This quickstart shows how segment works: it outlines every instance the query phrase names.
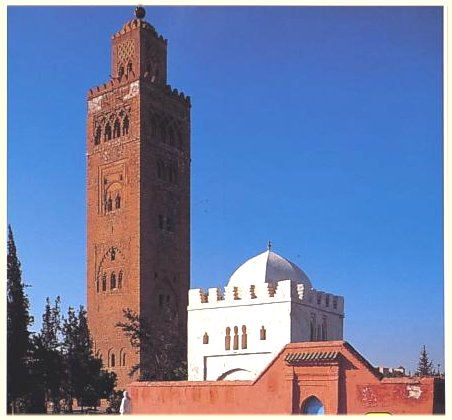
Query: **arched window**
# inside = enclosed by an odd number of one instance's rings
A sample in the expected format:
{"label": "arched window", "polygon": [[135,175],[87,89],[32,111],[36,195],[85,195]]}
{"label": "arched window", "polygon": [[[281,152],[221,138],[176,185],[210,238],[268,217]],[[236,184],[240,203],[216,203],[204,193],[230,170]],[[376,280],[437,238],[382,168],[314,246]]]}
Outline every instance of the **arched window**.
{"label": "arched window", "polygon": [[112,210],[112,200],[111,196],[109,196],[107,202],[107,212],[113,211]]}
{"label": "arched window", "polygon": [[114,261],[116,256],[116,251],[114,247],[112,247],[110,251],[110,255],[111,261]]}
{"label": "arched window", "polygon": [[263,325],[260,330],[260,340],[266,340],[266,330]]}
{"label": "arched window", "polygon": [[121,137],[120,136],[121,131],[120,128],[120,123],[118,118],[116,118],[114,122],[113,129],[113,138]]}
{"label": "arched window", "polygon": [[97,292],[101,291],[99,289],[99,280],[96,280],[96,292]]}
{"label": "arched window", "polygon": [[168,129],[168,133],[169,143],[172,147],[173,146],[175,145],[175,137],[173,129],[171,127]]}
{"label": "arched window", "polygon": [[163,143],[167,143],[167,134],[166,127],[164,122],[161,122],[159,127],[160,135],[160,139]]}
{"label": "arched window", "polygon": [[104,273],[102,277],[102,291],[106,291],[107,287],[107,283],[106,274]]}
{"label": "arched window", "polygon": [[101,136],[101,130],[100,126],[97,126],[95,130],[94,143],[95,145],[99,145],[100,144]]}
{"label": "arched window", "polygon": [[116,289],[116,275],[114,271],[111,275],[110,282],[110,288],[112,289]]}
{"label": "arched window", "polygon": [[242,329],[241,344],[241,348],[243,349],[247,349],[247,337],[246,326],[244,325],[243,324]]}
{"label": "arched window", "polygon": [[112,136],[112,131],[110,123],[108,122],[105,126],[104,137],[104,141],[106,141],[111,140]]}
{"label": "arched window", "polygon": [[118,281],[117,285],[118,289],[122,289],[123,283],[123,271],[120,271],[118,275]]}
{"label": "arched window", "polygon": [[118,76],[121,77],[124,75],[124,68],[122,64],[119,68],[118,72]]}
{"label": "arched window", "polygon": [[115,209],[119,209],[121,205],[121,199],[120,194],[117,194],[115,198]]}
{"label": "arched window", "polygon": [[233,350],[238,350],[239,345],[238,344],[238,327],[236,326],[234,326],[234,330],[233,345]]}
{"label": "arched window", "polygon": [[124,352],[122,355],[122,366],[126,366],[126,355]]}
{"label": "arched window", "polygon": [[326,316],[323,316],[322,325],[322,340],[325,341],[327,340],[327,320]]}
{"label": "arched window", "polygon": [[115,355],[114,353],[111,353],[110,360],[110,365],[111,367],[115,367],[116,364]]}
{"label": "arched window", "polygon": [[206,331],[203,336],[203,344],[208,344],[209,342],[209,337]]}
{"label": "arched window", "polygon": [[304,403],[302,409],[302,414],[323,415],[324,413],[324,406],[320,400],[314,396],[310,396]]}
{"label": "arched window", "polygon": [[123,120],[123,124],[122,133],[123,135],[127,135],[129,131],[129,119],[127,115],[126,115]]}
{"label": "arched window", "polygon": [[315,338],[316,326],[316,318],[315,314],[311,314],[310,327],[310,341],[315,341],[316,337]]}
{"label": "arched window", "polygon": [[225,350],[230,350],[230,341],[231,339],[230,334],[231,330],[228,326],[226,329],[225,342]]}
{"label": "arched window", "polygon": [[132,62],[128,62],[127,67],[127,73],[129,74],[132,70]]}

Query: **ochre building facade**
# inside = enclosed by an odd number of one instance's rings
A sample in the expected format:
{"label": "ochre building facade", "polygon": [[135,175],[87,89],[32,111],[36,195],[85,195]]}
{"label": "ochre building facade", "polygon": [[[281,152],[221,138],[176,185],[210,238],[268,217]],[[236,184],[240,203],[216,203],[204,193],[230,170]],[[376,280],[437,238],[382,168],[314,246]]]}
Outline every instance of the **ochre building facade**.
{"label": "ochre building facade", "polygon": [[129,308],[146,319],[156,322],[169,310],[175,315],[179,337],[186,342],[186,314],[190,267],[190,98],[167,85],[167,41],[140,15],[125,24],[112,38],[111,76],[109,82],[88,91],[87,140],[87,295],[88,319],[96,353],[102,357],[105,367],[118,374],[118,387],[122,388],[132,380],[128,375],[130,368],[146,355],[132,348],[128,339],[115,323],[124,320],[123,310]]}

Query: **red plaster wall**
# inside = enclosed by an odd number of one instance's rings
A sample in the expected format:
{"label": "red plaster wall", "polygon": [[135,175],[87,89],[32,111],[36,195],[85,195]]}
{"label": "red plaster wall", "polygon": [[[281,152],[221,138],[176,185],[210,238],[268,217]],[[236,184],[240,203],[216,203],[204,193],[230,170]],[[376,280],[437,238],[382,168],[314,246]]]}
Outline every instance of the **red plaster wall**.
{"label": "red plaster wall", "polygon": [[[432,414],[434,410],[434,401],[441,400],[441,396],[434,392],[435,384],[442,381],[437,378],[381,378],[361,355],[347,343],[343,342],[290,343],[255,381],[177,382],[135,382],[128,387],[133,403],[133,414],[295,414],[300,412],[307,398],[315,396],[324,404],[325,414],[364,414],[370,412],[389,412],[393,414]],[[284,361],[284,357],[290,352],[311,352],[328,351],[336,351],[340,353],[336,361],[290,366]],[[408,387],[414,387],[421,389],[419,398],[409,397]]]}

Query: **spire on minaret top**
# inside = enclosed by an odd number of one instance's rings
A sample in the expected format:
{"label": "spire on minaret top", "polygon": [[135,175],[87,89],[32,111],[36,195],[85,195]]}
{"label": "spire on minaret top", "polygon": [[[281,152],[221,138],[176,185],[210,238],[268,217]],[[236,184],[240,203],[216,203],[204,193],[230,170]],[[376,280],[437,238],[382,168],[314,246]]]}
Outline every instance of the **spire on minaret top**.
{"label": "spire on minaret top", "polygon": [[271,251],[272,245],[271,241],[269,240],[267,245],[268,249],[268,251]]}
{"label": "spire on minaret top", "polygon": [[145,8],[140,5],[138,5],[135,9],[135,15],[137,19],[143,19],[145,17],[146,13]]}

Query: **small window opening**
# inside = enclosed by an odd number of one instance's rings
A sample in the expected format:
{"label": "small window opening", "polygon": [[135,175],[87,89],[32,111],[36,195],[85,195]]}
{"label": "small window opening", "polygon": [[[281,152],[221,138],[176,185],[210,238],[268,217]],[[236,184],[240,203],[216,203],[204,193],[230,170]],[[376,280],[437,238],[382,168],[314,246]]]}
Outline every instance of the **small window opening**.
{"label": "small window opening", "polygon": [[123,135],[127,135],[129,131],[129,119],[127,115],[124,117],[123,124],[122,133]]}
{"label": "small window opening", "polygon": [[167,141],[167,133],[166,128],[164,123],[162,122],[160,125],[160,133],[161,141],[164,143],[168,142]]}
{"label": "small window opening", "polygon": [[127,354],[123,353],[122,358],[122,366],[126,366],[126,355]]}
{"label": "small window opening", "polygon": [[233,350],[238,350],[239,345],[238,344],[238,338],[239,340],[238,333],[238,327],[236,326],[234,326],[234,330],[233,345]]}
{"label": "small window opening", "polygon": [[110,283],[110,288],[113,289],[111,290],[116,289],[116,274],[114,272],[111,274]]}
{"label": "small window opening", "polygon": [[107,123],[105,127],[104,136],[104,140],[106,141],[111,140],[112,136],[112,131],[110,123]]}
{"label": "small window opening", "polygon": [[122,65],[119,67],[118,76],[121,77],[124,75],[124,68]]}
{"label": "small window opening", "polygon": [[209,337],[206,331],[203,336],[203,344],[208,344],[209,342]]}
{"label": "small window opening", "polygon": [[247,349],[247,337],[246,326],[244,325],[242,326],[242,330],[241,345],[242,349]]}
{"label": "small window opening", "polygon": [[111,250],[111,261],[114,261],[115,260],[116,252],[115,248],[112,247]]}
{"label": "small window opening", "polygon": [[110,362],[111,367],[115,367],[116,362],[115,359],[115,355],[113,354],[111,354],[111,364]]}
{"label": "small window opening", "polygon": [[121,203],[121,198],[120,194],[117,194],[115,198],[115,207],[116,209],[120,209]]}
{"label": "small window opening", "polygon": [[118,289],[122,289],[123,281],[123,273],[121,270],[118,275],[118,283],[117,285]]}
{"label": "small window opening", "polygon": [[109,196],[107,202],[107,212],[111,212],[112,210],[112,200],[111,196]]}
{"label": "small window opening", "polygon": [[99,282],[97,279],[96,284],[96,292],[99,292]]}
{"label": "small window opening", "polygon": [[94,142],[95,145],[99,145],[100,144],[101,134],[101,130],[100,126],[98,126],[95,131]]}
{"label": "small window opening", "polygon": [[225,350],[230,350],[230,343],[231,339],[230,334],[231,330],[228,326],[226,329],[225,342]]}
{"label": "small window opening", "polygon": [[114,123],[113,130],[113,138],[121,137],[120,136],[120,132],[121,134],[119,119],[117,118]]}
{"label": "small window opening", "polygon": [[130,73],[132,70],[132,62],[128,62],[127,67],[127,73]]}
{"label": "small window opening", "polygon": [[102,291],[106,291],[107,287],[107,283],[106,274],[103,274],[102,281]]}
{"label": "small window opening", "polygon": [[262,326],[260,330],[260,340],[266,340],[266,330],[264,326]]}

